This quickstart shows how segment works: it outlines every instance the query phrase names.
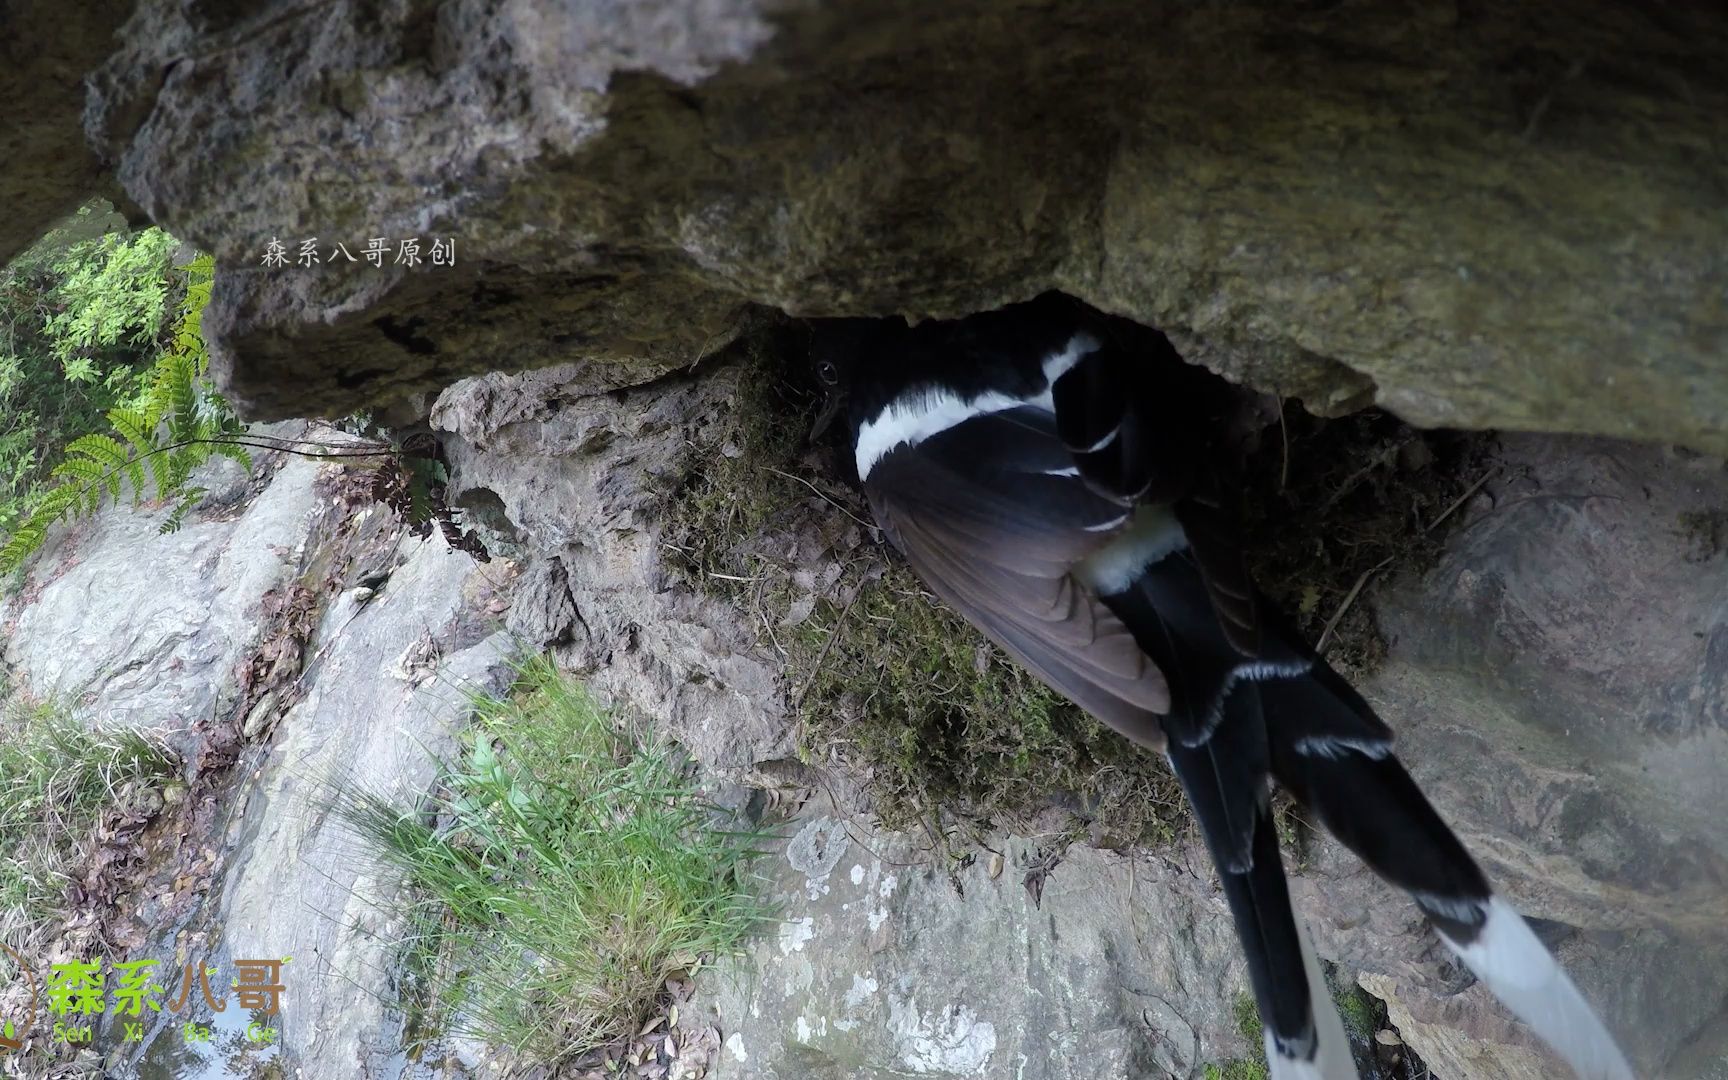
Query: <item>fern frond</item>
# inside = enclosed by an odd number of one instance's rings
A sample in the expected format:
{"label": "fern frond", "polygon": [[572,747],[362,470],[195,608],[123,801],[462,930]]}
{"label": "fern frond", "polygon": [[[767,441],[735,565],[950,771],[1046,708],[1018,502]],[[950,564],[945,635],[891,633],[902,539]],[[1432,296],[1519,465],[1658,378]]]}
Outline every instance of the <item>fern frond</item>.
{"label": "fern frond", "polygon": [[253,468],[252,458],[248,450],[243,446],[234,443],[220,442],[212,447],[213,453],[237,462],[250,474]]}
{"label": "fern frond", "polygon": [[[101,433],[92,433],[73,441],[67,448],[67,463],[83,458],[99,465],[103,471],[100,481],[116,499],[120,496],[120,481],[123,476],[132,481],[135,500],[142,498],[145,491],[141,461],[130,456],[128,447],[112,437]],[[63,464],[53,473],[58,476]]]}
{"label": "fern frond", "polygon": [[56,466],[51,473],[52,478],[68,484],[87,486],[99,492],[105,488],[112,487],[112,492],[117,498],[119,474],[99,461],[88,457],[71,457]]}
{"label": "fern frond", "polygon": [[14,529],[6,544],[0,548],[0,570],[9,574],[44,543],[48,528],[63,518],[75,515],[82,505],[85,487],[74,483],[51,488],[38,499],[26,519]]}
{"label": "fern frond", "polygon": [[166,490],[166,464],[155,451],[154,438],[154,425],[147,424],[145,415],[139,409],[117,408],[109,411],[108,416],[111,425],[131,447],[132,457],[128,473],[137,492],[145,490],[141,462],[148,461],[156,489],[160,493]]}
{"label": "fern frond", "polygon": [[194,508],[206,493],[206,488],[187,488],[181,499],[159,528],[159,534],[166,535],[177,531],[183,526],[186,515]]}

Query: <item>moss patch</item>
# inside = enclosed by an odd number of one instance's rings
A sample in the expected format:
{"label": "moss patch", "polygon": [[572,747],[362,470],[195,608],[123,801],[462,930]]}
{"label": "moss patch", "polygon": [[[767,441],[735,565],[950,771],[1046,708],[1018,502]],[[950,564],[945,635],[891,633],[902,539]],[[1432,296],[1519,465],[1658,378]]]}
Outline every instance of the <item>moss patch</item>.
{"label": "moss patch", "polygon": [[[1233,1059],[1221,1064],[1207,1064],[1203,1072],[1207,1080],[1267,1080],[1269,1069],[1263,1057],[1256,1055],[1248,1058]],[[1253,996],[1245,991],[1238,994],[1233,1004],[1232,1011],[1237,1030],[1253,1049],[1263,1046],[1263,1028]]]}
{"label": "moss patch", "polygon": [[1270,1076],[1268,1067],[1263,1061],[1246,1059],[1234,1059],[1221,1065],[1208,1063],[1204,1069],[1205,1080],[1266,1080]]}
{"label": "moss patch", "polygon": [[1353,1041],[1366,1044],[1371,1042],[1376,1032],[1389,1025],[1385,1004],[1348,979],[1345,973],[1334,965],[1329,974],[1330,988],[1346,1032]]}
{"label": "moss patch", "polygon": [[1258,1013],[1256,1002],[1250,993],[1244,991],[1238,993],[1233,1004],[1233,1015],[1238,1032],[1252,1045],[1259,1046],[1263,1039],[1263,1025]]}
{"label": "moss patch", "polygon": [[1691,549],[1686,556],[1689,562],[1701,563],[1707,562],[1728,550],[1728,509],[1714,508],[1708,510],[1683,512],[1678,517],[1678,530],[1682,538],[1689,542]]}
{"label": "moss patch", "polygon": [[849,610],[828,605],[807,623],[794,648],[794,667],[811,672],[803,700],[806,748],[826,759],[867,768],[879,812],[892,827],[932,826],[954,819],[980,827],[1023,822],[1069,795],[1066,808],[1081,819],[1100,823],[1101,840],[1125,843],[1167,841],[1185,816],[1174,780],[1157,760],[1114,735],[1042,685],[924,591],[908,569],[896,564],[860,589]]}

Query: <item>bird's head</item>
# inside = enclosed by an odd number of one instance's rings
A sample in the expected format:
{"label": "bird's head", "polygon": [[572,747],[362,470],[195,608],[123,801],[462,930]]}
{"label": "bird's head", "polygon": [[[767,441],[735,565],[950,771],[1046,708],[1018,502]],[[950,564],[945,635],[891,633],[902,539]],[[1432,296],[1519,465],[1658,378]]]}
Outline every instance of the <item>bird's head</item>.
{"label": "bird's head", "polygon": [[811,335],[809,355],[812,375],[823,400],[809,435],[811,442],[821,438],[837,418],[845,412],[856,372],[868,347],[880,332],[884,320],[867,318],[837,318],[810,320]]}

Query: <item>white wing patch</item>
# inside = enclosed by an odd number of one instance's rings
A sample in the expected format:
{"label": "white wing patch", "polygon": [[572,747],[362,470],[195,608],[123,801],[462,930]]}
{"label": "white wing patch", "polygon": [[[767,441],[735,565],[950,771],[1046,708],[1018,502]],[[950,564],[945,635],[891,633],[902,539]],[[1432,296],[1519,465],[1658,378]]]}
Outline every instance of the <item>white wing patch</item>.
{"label": "white wing patch", "polygon": [[1141,506],[1135,511],[1132,523],[1115,538],[1077,565],[1076,576],[1102,597],[1125,591],[1144,568],[1187,545],[1186,537],[1173,512],[1166,508],[1154,506]]}
{"label": "white wing patch", "polygon": [[1297,753],[1311,757],[1319,757],[1333,760],[1342,758],[1346,751],[1354,751],[1374,760],[1384,759],[1391,751],[1390,739],[1370,740],[1324,736],[1306,736],[1296,739],[1293,746]]}

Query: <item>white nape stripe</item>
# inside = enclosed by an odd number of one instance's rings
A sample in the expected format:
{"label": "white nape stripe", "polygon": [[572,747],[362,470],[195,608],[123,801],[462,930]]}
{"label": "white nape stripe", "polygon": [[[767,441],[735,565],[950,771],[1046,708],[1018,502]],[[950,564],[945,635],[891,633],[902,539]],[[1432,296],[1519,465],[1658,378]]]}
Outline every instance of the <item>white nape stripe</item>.
{"label": "white nape stripe", "polygon": [[1092,335],[1083,332],[1075,334],[1063,350],[1052,354],[1041,363],[1046,385],[1040,393],[1028,398],[1018,398],[993,390],[967,400],[941,387],[930,387],[890,403],[878,416],[861,425],[854,453],[860,481],[866,480],[874,465],[898,445],[911,446],[973,418],[1027,405],[1054,413],[1052,389],[1054,382],[1100,345]]}
{"label": "white nape stripe", "polygon": [[1052,354],[1044,360],[1042,367],[1047,386],[1053,386],[1056,381],[1074,367],[1087,355],[1098,350],[1100,345],[1096,338],[1085,332],[1075,333],[1063,350]]}
{"label": "white nape stripe", "polygon": [[855,451],[859,480],[865,480],[874,466],[889,452],[902,444],[911,446],[975,417],[1001,412],[1031,403],[993,390],[967,400],[941,388],[928,388],[922,391],[891,402],[878,416],[860,426]]}
{"label": "white nape stripe", "polygon": [[1045,380],[1045,388],[1039,395],[1028,402],[1048,412],[1054,413],[1053,388],[1057,380],[1078,364],[1080,360],[1100,347],[1099,342],[1089,334],[1082,332],[1073,336],[1065,348],[1049,355],[1041,365]]}
{"label": "white nape stripe", "polygon": [[1049,476],[1062,477],[1077,477],[1081,474],[1078,466],[1068,466],[1063,468],[1050,470],[1046,470],[1044,474]]}
{"label": "white nape stripe", "polygon": [[1340,1016],[1324,978],[1301,918],[1296,916],[1295,921],[1307,980],[1316,1041],[1314,1057],[1306,1062],[1280,1056],[1270,1029],[1264,1032],[1264,1047],[1272,1080],[1358,1080],[1358,1075]]}
{"label": "white nape stripe", "polygon": [[1101,596],[1114,594],[1126,590],[1143,569],[1172,553],[1187,546],[1186,538],[1173,512],[1161,506],[1142,506],[1135,511],[1132,523],[1122,533],[1078,564],[1075,569],[1076,576]]}
{"label": "white nape stripe", "polygon": [[1524,1022],[1571,1066],[1581,1080],[1632,1080],[1634,1073],[1620,1049],[1562,968],[1513,907],[1496,895],[1486,903],[1487,919],[1472,944],[1460,945],[1441,934],[1441,938],[1516,1017]]}

